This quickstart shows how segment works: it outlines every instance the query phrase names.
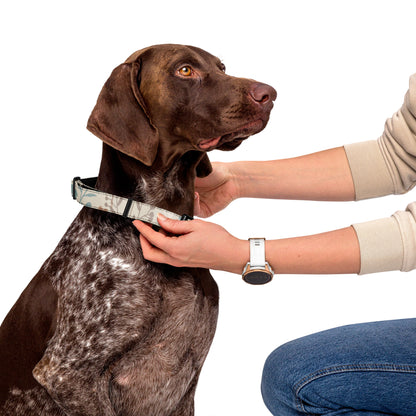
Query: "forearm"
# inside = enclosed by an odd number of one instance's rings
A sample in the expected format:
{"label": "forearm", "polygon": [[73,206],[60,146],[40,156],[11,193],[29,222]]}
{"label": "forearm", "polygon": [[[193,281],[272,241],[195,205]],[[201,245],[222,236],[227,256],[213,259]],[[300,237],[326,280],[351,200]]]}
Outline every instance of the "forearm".
{"label": "forearm", "polygon": [[230,171],[236,184],[237,197],[269,198],[277,199],[312,200],[343,201],[355,200],[354,186],[347,158],[343,147],[341,147],[294,158],[262,162],[236,162],[230,164]]}
{"label": "forearm", "polygon": [[356,234],[352,226],[344,229],[308,236],[275,240],[270,240],[266,242],[266,257],[276,274],[340,274],[359,273],[360,269],[360,250]]}

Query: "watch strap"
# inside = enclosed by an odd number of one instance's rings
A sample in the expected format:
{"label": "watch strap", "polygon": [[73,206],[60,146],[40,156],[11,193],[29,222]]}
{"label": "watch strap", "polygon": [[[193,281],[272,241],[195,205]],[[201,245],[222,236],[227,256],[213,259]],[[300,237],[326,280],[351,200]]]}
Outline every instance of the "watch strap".
{"label": "watch strap", "polygon": [[249,239],[250,247],[250,264],[252,268],[256,268],[258,267],[265,268],[266,263],[265,254],[265,239],[263,238],[251,238]]}

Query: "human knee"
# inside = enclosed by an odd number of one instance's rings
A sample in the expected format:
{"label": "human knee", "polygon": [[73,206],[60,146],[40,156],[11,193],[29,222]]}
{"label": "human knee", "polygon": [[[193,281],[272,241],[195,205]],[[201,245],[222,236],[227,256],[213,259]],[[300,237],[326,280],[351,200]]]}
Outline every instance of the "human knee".
{"label": "human knee", "polygon": [[275,359],[277,358],[279,349],[275,349],[268,357],[265,362],[262,375],[261,386],[261,391],[264,403],[271,412],[272,414],[276,414],[275,409],[276,403],[279,402],[278,398],[281,394],[280,390],[282,385],[278,379],[279,371],[280,367],[278,363],[279,359]]}
{"label": "human knee", "polygon": [[279,347],[270,354],[266,360],[264,365],[261,384],[261,389],[264,402],[272,414],[290,414],[290,408],[294,412],[296,407],[295,400],[295,396],[292,388],[299,373],[299,363],[297,362],[299,353],[297,343],[293,341]]}

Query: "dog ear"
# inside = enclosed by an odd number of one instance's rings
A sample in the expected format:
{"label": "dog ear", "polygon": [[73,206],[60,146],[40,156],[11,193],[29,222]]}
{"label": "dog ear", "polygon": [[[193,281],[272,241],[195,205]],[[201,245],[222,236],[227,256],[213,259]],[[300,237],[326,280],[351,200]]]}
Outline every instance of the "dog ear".
{"label": "dog ear", "polygon": [[97,136],[110,146],[140,161],[150,167],[155,160],[158,149],[159,141],[158,131],[152,124],[147,114],[144,102],[139,89],[140,61],[130,62],[116,67],[102,89],[95,106],[88,121],[87,129]]}
{"label": "dog ear", "polygon": [[208,176],[212,171],[213,169],[207,154],[205,153],[200,160],[197,166],[196,167],[196,176],[202,178]]}

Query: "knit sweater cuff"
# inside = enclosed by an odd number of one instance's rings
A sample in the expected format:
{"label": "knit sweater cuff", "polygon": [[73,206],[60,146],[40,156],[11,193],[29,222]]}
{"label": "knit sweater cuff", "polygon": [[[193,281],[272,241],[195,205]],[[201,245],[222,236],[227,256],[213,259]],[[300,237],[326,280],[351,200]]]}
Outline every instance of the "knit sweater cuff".
{"label": "knit sweater cuff", "polygon": [[360,275],[364,274],[396,270],[402,270],[404,252],[403,247],[403,243],[399,225],[397,220],[392,217],[356,224],[352,224],[355,230],[359,241],[361,261]]}
{"label": "knit sweater cuff", "polygon": [[394,185],[378,143],[376,140],[356,143],[343,146],[347,156],[352,176],[355,189],[355,200],[360,200],[388,195],[394,193]]}

